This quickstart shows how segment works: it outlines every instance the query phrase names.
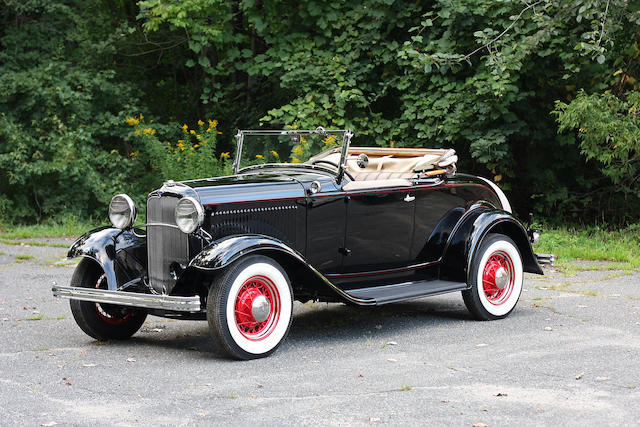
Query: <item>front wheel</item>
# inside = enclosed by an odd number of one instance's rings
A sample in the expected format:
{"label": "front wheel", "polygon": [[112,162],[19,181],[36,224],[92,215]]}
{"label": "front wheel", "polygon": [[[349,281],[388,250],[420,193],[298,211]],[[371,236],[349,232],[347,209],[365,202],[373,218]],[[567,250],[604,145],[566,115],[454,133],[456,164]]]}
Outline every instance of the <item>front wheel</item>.
{"label": "front wheel", "polygon": [[[128,339],[139,330],[148,315],[142,310],[124,306],[76,300],[70,300],[70,305],[73,316],[79,327],[88,335],[100,341],[104,341],[112,339],[121,340]],[[91,261],[86,260],[78,265],[72,279],[72,286],[102,289],[107,289],[107,280],[102,269]]]}
{"label": "front wheel", "polygon": [[506,236],[499,234],[489,234],[484,240],[474,256],[471,266],[470,282],[471,288],[462,292],[463,298],[466,306],[477,320],[493,320],[503,318],[510,314],[516,306],[522,290],[523,278],[523,266],[520,253],[513,240]]}
{"label": "front wheel", "polygon": [[232,266],[217,280],[210,287],[207,300],[207,317],[212,337],[220,349],[231,356],[240,359],[253,359],[268,356],[282,343],[288,333],[292,318],[293,302],[291,285],[285,272],[276,262],[265,256],[254,255],[238,262]]}

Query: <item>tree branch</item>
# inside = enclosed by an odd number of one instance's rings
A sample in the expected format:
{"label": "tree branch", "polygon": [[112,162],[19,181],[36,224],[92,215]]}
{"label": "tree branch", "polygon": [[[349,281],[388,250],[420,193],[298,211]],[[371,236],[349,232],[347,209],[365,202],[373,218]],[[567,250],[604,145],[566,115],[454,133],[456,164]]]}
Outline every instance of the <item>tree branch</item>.
{"label": "tree branch", "polygon": [[525,12],[531,8],[532,8],[543,2],[545,0],[539,0],[536,2],[528,5],[523,9],[520,12],[516,17],[514,21],[504,30],[500,34],[484,45],[465,55],[461,60],[466,60],[478,52],[486,48],[489,50],[490,45],[497,41],[509,31],[520,19]]}

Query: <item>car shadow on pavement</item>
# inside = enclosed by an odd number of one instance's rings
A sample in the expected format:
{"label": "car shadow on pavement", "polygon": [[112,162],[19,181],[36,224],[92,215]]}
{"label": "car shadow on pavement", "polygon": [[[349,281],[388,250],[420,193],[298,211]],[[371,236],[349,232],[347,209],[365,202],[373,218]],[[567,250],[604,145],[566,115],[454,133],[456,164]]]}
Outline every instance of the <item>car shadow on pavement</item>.
{"label": "car shadow on pavement", "polygon": [[[279,352],[307,343],[332,345],[360,339],[372,330],[384,329],[385,335],[393,336],[404,333],[408,329],[435,328],[462,322],[473,321],[471,316],[461,301],[429,298],[425,299],[370,307],[345,305],[341,303],[318,303],[296,304],[290,332]],[[200,321],[184,322],[180,327],[180,331],[154,334],[152,327],[145,327],[128,342],[114,343],[121,346],[142,345],[183,351],[198,358],[225,358],[218,350],[209,335],[207,322]]]}

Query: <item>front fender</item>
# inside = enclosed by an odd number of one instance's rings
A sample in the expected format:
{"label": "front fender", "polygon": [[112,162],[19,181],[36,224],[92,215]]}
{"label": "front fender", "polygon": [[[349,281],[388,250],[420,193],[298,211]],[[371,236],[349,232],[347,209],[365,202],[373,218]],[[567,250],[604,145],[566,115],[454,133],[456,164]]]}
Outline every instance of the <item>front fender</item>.
{"label": "front fender", "polygon": [[196,256],[189,262],[189,267],[194,267],[201,270],[216,270],[224,267],[232,263],[239,258],[247,254],[258,251],[273,250],[286,253],[302,262],[306,262],[301,254],[281,241],[274,238],[262,235],[252,234],[247,234],[243,235],[234,235],[216,241],[207,246]]}
{"label": "front fender", "polygon": [[124,230],[108,227],[100,227],[86,233],[73,243],[68,252],[67,257],[72,258],[82,257],[92,259],[102,267],[106,276],[109,290],[116,290],[119,283],[124,283],[137,277],[142,277],[146,269],[146,237],[137,235],[131,230]]}
{"label": "front fender", "polygon": [[522,258],[524,271],[537,274],[544,274],[538,263],[524,226],[508,212],[485,205],[477,205],[464,214],[450,238],[445,249],[441,270],[441,278],[449,280],[467,282],[473,259],[485,237],[490,233],[497,233],[505,235],[511,238],[517,246]]}
{"label": "front fender", "polygon": [[297,270],[296,274],[300,274],[300,267],[304,272],[303,287],[308,289],[315,285],[326,286],[343,300],[362,305],[374,304],[370,301],[352,297],[330,281],[310,264],[306,260],[300,253],[280,240],[268,236],[255,234],[245,234],[225,237],[212,243],[201,251],[189,264],[189,268],[207,271],[214,271],[224,268],[240,258],[251,253],[264,253],[273,257],[282,264],[284,260]]}

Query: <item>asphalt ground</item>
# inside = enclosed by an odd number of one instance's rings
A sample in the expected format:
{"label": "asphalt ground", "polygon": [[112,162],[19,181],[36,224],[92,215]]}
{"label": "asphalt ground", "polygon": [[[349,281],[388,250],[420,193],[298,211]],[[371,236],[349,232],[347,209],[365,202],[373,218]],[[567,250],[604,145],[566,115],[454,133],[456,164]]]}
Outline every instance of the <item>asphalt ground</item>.
{"label": "asphalt ground", "polygon": [[[342,425],[401,424],[517,426],[526,425],[639,425],[640,412],[640,273],[623,270],[609,263],[575,263],[568,269],[546,268],[544,276],[526,275],[522,297],[515,311],[503,321],[481,322],[471,320],[459,293],[374,308],[351,307],[340,304],[296,304],[291,332],[282,346],[269,358],[244,362],[219,359],[208,335],[207,322],[169,320],[150,316],[135,337],[125,342],[98,342],[85,335],[74,323],[67,300],[53,299],[50,290],[52,281],[68,284],[74,268],[63,261],[65,248],[26,245],[0,244],[0,426],[107,425]],[[48,239],[49,244],[69,244],[70,240]]]}

